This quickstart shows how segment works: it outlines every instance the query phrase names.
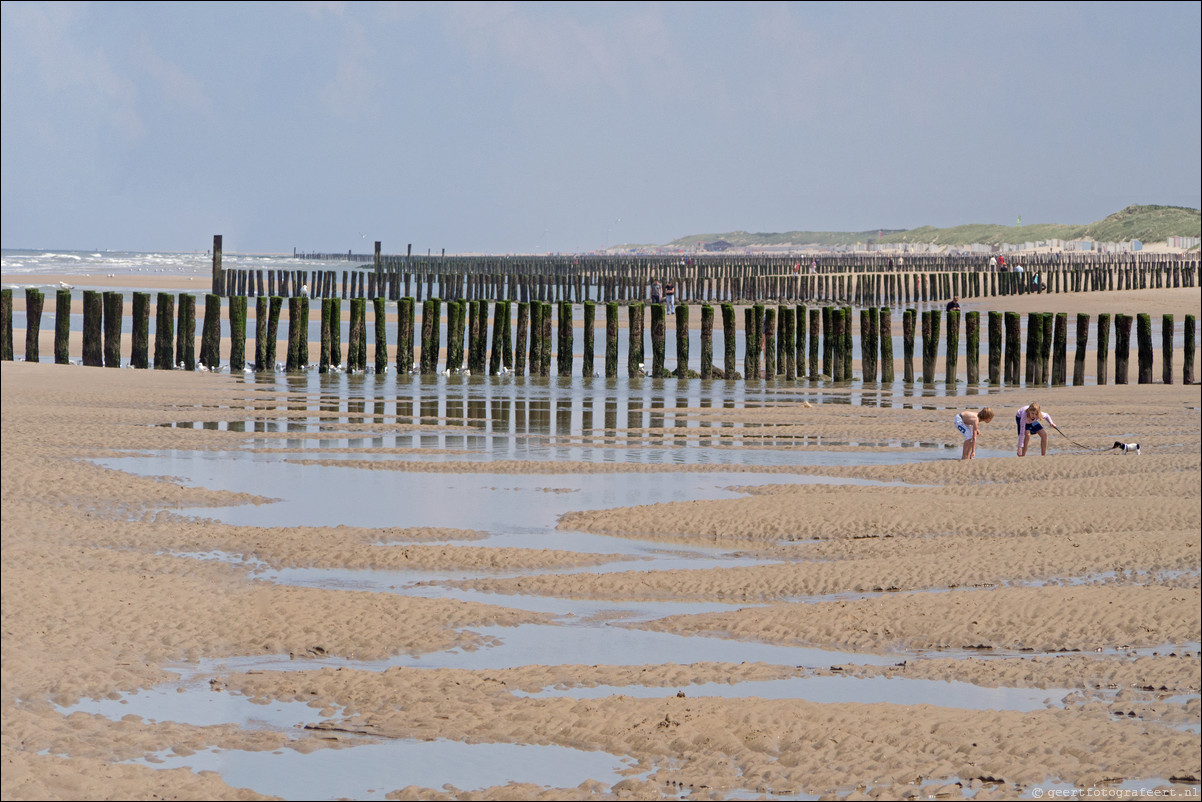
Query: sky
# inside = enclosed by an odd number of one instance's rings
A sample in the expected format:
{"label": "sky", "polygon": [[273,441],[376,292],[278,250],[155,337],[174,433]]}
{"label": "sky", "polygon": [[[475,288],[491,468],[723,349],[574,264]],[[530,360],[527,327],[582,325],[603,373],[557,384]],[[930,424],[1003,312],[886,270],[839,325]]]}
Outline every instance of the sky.
{"label": "sky", "polygon": [[204,251],[220,233],[227,252],[370,252],[379,239],[385,253],[498,253],[586,252],[624,243],[661,244],[689,235],[735,231],[858,231],[983,223],[1090,223],[1134,203],[1202,207],[1202,3],[1179,3],[251,3],[2,3],[1,245],[6,248]]}

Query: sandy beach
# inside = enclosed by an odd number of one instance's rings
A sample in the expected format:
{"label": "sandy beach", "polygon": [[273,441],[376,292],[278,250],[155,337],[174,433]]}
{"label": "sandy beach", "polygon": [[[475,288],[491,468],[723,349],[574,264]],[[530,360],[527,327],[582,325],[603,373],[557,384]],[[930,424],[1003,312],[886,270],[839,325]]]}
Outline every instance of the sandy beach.
{"label": "sandy beach", "polygon": [[[891,406],[848,405],[845,390],[781,384],[764,405],[674,409],[680,420],[745,428],[734,449],[772,451],[772,465],[696,465],[670,456],[716,445],[693,429],[620,432],[657,443],[668,456],[656,462],[497,459],[441,441],[449,422],[401,426],[331,407],[328,442],[264,430],[293,406],[320,403],[299,390],[220,375],[14,363],[2,364],[3,589],[2,790],[4,799],[268,799],[210,772],[155,765],[203,752],[316,755],[410,741],[540,745],[622,757],[621,779],[552,786],[515,779],[486,786],[397,782],[377,790],[388,799],[1017,798],[1057,787],[1120,790],[1132,782],[1171,798],[1196,797],[1199,788],[1202,418],[1199,386],[1134,385],[998,390]],[[169,476],[143,476],[96,464],[124,453],[192,453],[236,461],[267,455],[291,469],[378,483],[479,476],[486,486],[532,481],[542,498],[566,505],[542,547],[497,541],[491,527],[410,525],[401,509],[390,526],[362,526],[350,510],[334,525],[236,525],[205,517],[203,509],[242,505],[271,512],[274,495],[252,481],[238,489],[212,489]],[[602,617],[569,625],[541,606],[558,600],[683,610],[610,624],[631,637],[671,635],[726,641],[734,651],[793,646],[857,658],[787,664],[747,656],[726,660],[581,660],[566,646],[554,657],[485,668],[415,667],[394,662],[448,652],[485,655],[527,628],[600,626]],[[322,720],[303,728],[255,727],[64,711],[83,700],[114,700],[174,680],[173,664],[243,659],[282,659],[285,670],[223,669],[205,677],[206,692],[266,705],[300,702]],[[621,473],[648,481],[719,470],[759,477],[727,498],[689,498],[573,509],[578,485]],[[806,684],[934,681],[975,694],[1028,691],[1048,698],[1030,709],[809,697]],[[993,299],[963,306],[970,309],[1198,314],[1199,293],[1192,289]],[[262,577],[348,571],[437,573],[448,592],[412,593]],[[1035,396],[1080,447],[1053,432],[1048,456],[1015,457],[1014,410]],[[995,456],[962,463],[951,419],[958,408],[989,404],[999,413],[980,441]],[[629,550],[673,548],[698,564],[645,570]],[[774,682],[798,683],[783,697],[714,694],[709,684],[751,687]],[[397,431],[433,437],[429,449],[370,444]],[[1139,457],[1102,451],[1113,440],[1142,443]],[[601,447],[596,432],[573,432],[574,448]],[[569,547],[577,534],[605,547]],[[181,427],[179,421],[213,421],[212,427]]]}

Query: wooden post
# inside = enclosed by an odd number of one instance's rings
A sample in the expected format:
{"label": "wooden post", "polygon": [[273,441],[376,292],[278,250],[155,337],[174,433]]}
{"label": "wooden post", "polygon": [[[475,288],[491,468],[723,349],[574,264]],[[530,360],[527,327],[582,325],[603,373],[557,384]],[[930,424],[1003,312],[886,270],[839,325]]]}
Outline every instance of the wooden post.
{"label": "wooden post", "polygon": [[397,313],[398,320],[397,331],[397,348],[395,364],[398,377],[410,374],[414,367],[414,334],[416,318],[416,308],[415,299],[411,296],[405,296],[398,300]]}
{"label": "wooden post", "polygon": [[806,364],[807,348],[807,305],[798,303],[795,309],[795,355],[796,377],[800,378],[805,376],[807,372]]}
{"label": "wooden post", "polygon": [[[1107,313],[1102,313],[1098,315],[1097,328],[1097,342],[1096,349],[1097,371],[1097,385],[1105,385],[1107,381],[1110,334],[1110,326],[1111,316]],[[1108,270],[1108,275],[1112,275]]]}
{"label": "wooden post", "polygon": [[488,363],[488,375],[497,375],[501,373],[502,368],[506,367],[502,347],[505,321],[503,315],[507,314],[508,307],[506,301],[496,300],[493,305],[492,347]]}
{"label": "wooden post", "polygon": [[834,308],[831,312],[831,337],[833,358],[831,369],[831,380],[838,383],[849,379],[845,374],[845,361],[843,357],[844,340],[847,322],[843,308]]}
{"label": "wooden post", "polygon": [[1184,330],[1183,384],[1191,385],[1195,383],[1195,353],[1196,319],[1195,315],[1186,315],[1185,319]]}
{"label": "wooden post", "polygon": [[421,367],[421,375],[433,375],[437,373],[438,359],[440,348],[440,333],[441,301],[436,298],[428,298],[423,303]]}
{"label": "wooden post", "polygon": [[202,341],[200,355],[200,364],[210,371],[216,371],[220,365],[220,328],[221,296],[209,292],[205,297],[205,315],[202,326]]}
{"label": "wooden post", "polygon": [[877,379],[877,366],[878,342],[877,317],[875,309],[865,308],[860,311],[861,356],[862,380],[865,384],[870,383],[875,383]]}
{"label": "wooden post", "polygon": [[14,361],[13,336],[13,312],[12,289],[6,288],[0,291],[0,361]]}
{"label": "wooden post", "polygon": [[709,380],[713,375],[713,339],[714,307],[709,304],[702,304],[701,309],[701,363],[700,378]]}
{"label": "wooden post", "polygon": [[913,384],[915,379],[914,362],[914,345],[917,310],[912,307],[903,311],[903,381],[907,384]]}
{"label": "wooden post", "polygon": [[222,235],[216,233],[213,237],[212,260],[211,293],[220,296],[225,294],[225,278],[222,263]]}
{"label": "wooden post", "polygon": [[25,362],[40,362],[40,324],[44,303],[44,296],[41,291],[33,288],[27,288],[25,292],[26,300],[26,331]]}
{"label": "wooden post", "polygon": [[640,301],[636,301],[628,305],[628,376],[633,377],[641,374],[641,370],[644,365],[644,340],[643,336],[644,322],[644,304]]}
{"label": "wooden post", "polygon": [[243,295],[229,297],[229,311],[228,311],[231,341],[229,367],[231,373],[244,371],[246,361],[245,356],[247,305],[247,296]]}
{"label": "wooden post", "polygon": [[723,322],[724,344],[724,355],[723,374],[725,379],[731,379],[735,377],[737,372],[736,359],[736,331],[735,316],[733,304],[728,302],[721,305]]}
{"label": "wooden post", "polygon": [[1162,318],[1162,380],[1164,384],[1169,385],[1173,384],[1173,368],[1174,350],[1173,346],[1174,318],[1173,314],[1164,314]]}
{"label": "wooden post", "polygon": [[1088,331],[1090,318],[1089,314],[1078,313],[1076,317],[1076,348],[1074,364],[1073,381],[1073,386],[1082,386],[1085,382],[1085,362],[1088,343]]}
{"label": "wooden post", "polygon": [[154,367],[161,370],[170,370],[174,368],[174,318],[175,314],[174,303],[174,295],[160,291],[157,295],[156,310],[156,329]]}
{"label": "wooden post", "polygon": [[[543,309],[541,325],[542,329],[541,335],[542,343],[541,361],[539,372],[539,376],[549,376],[552,352],[552,335],[553,331],[552,320],[553,302],[547,301],[543,303]],[[548,293],[554,288],[549,287]]]}
{"label": "wooden post", "polygon": [[764,379],[769,380],[774,380],[777,372],[776,357],[776,321],[775,316],[776,310],[772,307],[760,307],[762,316],[762,325],[760,329],[763,333],[764,341],[763,353],[764,357]]}
{"label": "wooden post", "polygon": [[188,294],[182,294],[179,299],[176,351],[177,362],[185,371],[196,371],[196,351],[195,347],[196,329],[195,313],[196,296]]}
{"label": "wooden post", "polygon": [[101,367],[104,363],[103,336],[103,297],[100,291],[86,290],[84,294],[83,343],[83,365]]}
{"label": "wooden post", "polygon": [[388,298],[382,293],[380,296],[373,299],[374,335],[375,342],[374,369],[375,374],[382,374],[386,373],[389,360],[387,338],[387,313],[386,306]]}
{"label": "wooden post", "polygon": [[988,380],[991,385],[1000,385],[1002,380],[1003,330],[1004,314],[999,311],[989,311],[988,316]]}
{"label": "wooden post", "polygon": [[615,378],[618,374],[618,361],[619,309],[618,301],[607,301],[606,306],[606,338],[605,365],[604,374],[606,378]]}
{"label": "wooden post", "polygon": [[760,315],[757,319],[756,309],[758,305],[745,307],[744,314],[745,344],[744,363],[744,376],[746,380],[758,379],[760,375],[760,363],[759,356],[762,345],[762,307],[759,307]]}
{"label": "wooden post", "polygon": [[1138,367],[1137,380],[1139,384],[1153,383],[1153,352],[1150,315],[1146,313],[1139,313],[1136,320],[1137,332],[1137,351]]}
{"label": "wooden post", "polygon": [[835,371],[834,365],[833,314],[833,309],[829,305],[822,308],[822,374],[833,378]]}
{"label": "wooden post", "polygon": [[582,336],[583,340],[582,365],[582,377],[590,378],[595,375],[595,345],[594,341],[595,335],[595,319],[596,303],[590,299],[583,302],[583,327]]}
{"label": "wooden post", "polygon": [[922,359],[923,385],[932,384],[934,380],[935,356],[937,349],[938,336],[935,326],[937,312],[933,310],[921,312]]}
{"label": "wooden post", "polygon": [[276,295],[269,298],[270,307],[266,337],[266,345],[265,352],[266,360],[262,370],[275,371],[278,353],[278,343],[279,325],[281,317],[284,297]]}
{"label": "wooden post", "polygon": [[971,311],[965,314],[966,338],[966,369],[967,373],[966,380],[968,385],[975,386],[979,384],[980,320],[978,311]]}
{"label": "wooden post", "polygon": [[269,357],[269,346],[267,337],[269,298],[264,295],[259,295],[256,299],[255,356],[254,368],[256,372],[262,372],[274,369],[274,344],[271,348]]}
{"label": "wooden post", "polygon": [[677,364],[675,374],[677,378],[685,379],[689,377],[688,363],[689,359],[689,304],[681,303],[676,305],[674,314],[676,325],[676,350]]}
{"label": "wooden post", "polygon": [[819,362],[820,334],[823,316],[823,310],[816,308],[809,310],[809,330],[808,343],[809,365],[808,375],[812,379],[818,378],[820,374]]}
{"label": "wooden post", "polygon": [[854,361],[853,346],[854,341],[853,334],[853,322],[852,309],[848,306],[843,307],[844,327],[844,334],[842,340],[842,351],[844,363],[844,373],[845,381],[852,381],[854,377],[853,372]]}
{"label": "wooden post", "polygon": [[891,310],[888,306],[877,309],[880,351],[881,382],[890,385],[895,381],[894,354],[891,329]]}
{"label": "wooden post", "polygon": [[1115,318],[1115,373],[1114,384],[1128,384],[1128,373],[1131,325],[1133,320],[1129,315],[1117,314]]}
{"label": "wooden post", "polygon": [[[950,394],[957,380],[959,348],[959,334],[961,313],[957,310],[946,310],[947,320],[945,367],[945,383]],[[936,318],[939,312],[935,312]]]}
{"label": "wooden post", "polygon": [[321,298],[320,337],[318,371],[322,375],[328,373],[331,365],[331,333],[333,312],[332,311],[333,297]]}
{"label": "wooden post", "polygon": [[1063,386],[1067,384],[1067,313],[1055,313],[1054,318],[1054,326],[1051,382],[1053,386]]}
{"label": "wooden post", "polygon": [[1028,313],[1027,326],[1026,353],[1024,367],[1024,378],[1027,385],[1042,383],[1039,378],[1039,355],[1042,338],[1042,313]]}
{"label": "wooden post", "polygon": [[[55,364],[69,364],[70,320],[72,298],[70,289],[58,289],[56,296]],[[143,294],[147,305],[145,325],[148,326],[149,306],[149,294]],[[135,294],[135,338],[137,335],[136,314],[138,307],[137,298],[139,294]],[[148,367],[144,364],[136,367]]]}
{"label": "wooden post", "polygon": [[527,356],[528,366],[528,375],[537,376],[541,375],[542,353],[544,346],[542,339],[542,318],[545,310],[542,301],[536,299],[531,301]]}
{"label": "wooden post", "polygon": [[514,375],[519,376],[525,375],[526,371],[527,348],[528,342],[528,332],[530,328],[530,301],[519,301],[516,324],[517,331],[514,355]]}
{"label": "wooden post", "polygon": [[[346,366],[347,372],[360,372],[366,369],[366,298],[358,293],[350,302],[348,334],[348,344]],[[454,320],[453,303],[448,303],[448,311],[449,339],[454,336],[452,321]],[[332,357],[336,358],[341,356],[339,347],[339,353],[332,353]],[[333,322],[340,327],[340,318]],[[330,299],[332,305],[337,299]],[[455,346],[449,344],[449,350]]]}
{"label": "wooden post", "polygon": [[293,296],[288,298],[289,304],[288,347],[286,362],[286,370],[289,374],[304,370],[304,364],[300,357],[300,340],[307,336],[307,319],[302,322],[300,304],[301,298]]}
{"label": "wooden post", "polygon": [[557,375],[564,377],[571,377],[574,354],[573,310],[571,301],[564,300],[559,303],[558,318],[557,369]]}

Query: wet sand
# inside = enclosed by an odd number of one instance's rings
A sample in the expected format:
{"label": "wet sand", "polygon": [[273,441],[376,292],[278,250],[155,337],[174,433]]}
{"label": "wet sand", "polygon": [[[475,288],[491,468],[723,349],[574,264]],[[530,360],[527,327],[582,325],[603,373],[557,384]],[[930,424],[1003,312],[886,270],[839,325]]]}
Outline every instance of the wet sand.
{"label": "wet sand", "polygon": [[[638,572],[616,552],[489,547],[486,532],[451,528],[363,527],[246,527],[179,515],[178,509],[271,502],[251,486],[239,493],[192,487],[169,477],[137,477],[83,461],[127,450],[227,451],[249,446],[249,433],[159,426],[188,418],[236,420],[287,395],[218,375],[4,363],[2,369],[3,610],[2,781],[4,799],[261,798],[212,774],[121,762],[158,753],[183,755],[208,749],[311,752],[403,738],[555,745],[628,757],[623,781],[550,789],[519,782],[485,788],[390,787],[387,798],[753,798],[760,794],[898,798],[920,791],[945,797],[1016,798],[1055,781],[1089,787],[1126,780],[1198,792],[1199,654],[1202,403],[1198,387],[1140,385],[1000,391],[979,397],[923,398],[919,409],[794,403],[788,390],[762,409],[683,409],[677,414],[772,426],[770,431],[858,442],[952,442],[951,410],[988,401],[1000,414],[984,431],[982,446],[1012,452],[1013,409],[1036,396],[1070,436],[1095,448],[1115,438],[1142,442],[1141,457],[1080,450],[1054,433],[1050,455],[961,461],[952,458],[881,465],[806,466],[803,454],[776,472],[877,480],[878,486],[767,484],[728,500],[691,500],[566,514],[557,527],[625,541],[723,549],[764,565]],[[353,662],[490,647],[492,628],[553,623],[552,616],[506,604],[528,594],[569,599],[729,602],[727,611],[669,615],[622,625],[650,632],[905,656],[894,664],[642,663],[617,654],[612,665],[578,665],[567,652],[558,664],[497,669],[367,668]],[[289,671],[225,671],[211,688],[260,700],[300,700],[327,715],[326,723],[298,732],[61,714],[56,705],[114,696],[163,682],[173,661],[253,657],[292,659]],[[953,680],[987,688],[1068,688],[1075,701],[1031,712],[699,695],[690,686],[810,676]],[[458,570],[504,573],[456,582],[457,588],[489,592],[490,603],[357,590],[291,586],[262,581],[241,563],[192,557],[214,551],[280,568]],[[513,461],[489,469],[518,474],[619,470],[696,471],[698,466]],[[651,699],[616,693],[589,699],[529,697],[542,688],[655,686],[681,692]],[[349,463],[384,470],[480,471],[482,463]],[[1137,293],[1116,311],[1165,311],[1166,299]],[[284,448],[298,463],[329,464],[328,455]],[[1051,309],[1070,311],[1066,296],[1052,296]],[[340,667],[307,666],[325,659],[352,661]]]}

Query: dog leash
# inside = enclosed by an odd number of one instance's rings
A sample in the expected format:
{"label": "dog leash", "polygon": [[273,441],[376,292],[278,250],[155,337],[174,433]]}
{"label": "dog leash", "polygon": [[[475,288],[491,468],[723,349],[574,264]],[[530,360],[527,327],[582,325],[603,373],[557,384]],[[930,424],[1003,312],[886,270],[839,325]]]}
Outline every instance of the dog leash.
{"label": "dog leash", "polygon": [[1077,447],[1090,452],[1100,452],[1110,449],[1102,449],[1089,447],[1079,443],[1077,441],[1073,440],[1066,435],[1057,427],[1053,425],[1052,428],[1054,429]]}

